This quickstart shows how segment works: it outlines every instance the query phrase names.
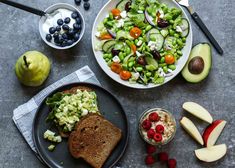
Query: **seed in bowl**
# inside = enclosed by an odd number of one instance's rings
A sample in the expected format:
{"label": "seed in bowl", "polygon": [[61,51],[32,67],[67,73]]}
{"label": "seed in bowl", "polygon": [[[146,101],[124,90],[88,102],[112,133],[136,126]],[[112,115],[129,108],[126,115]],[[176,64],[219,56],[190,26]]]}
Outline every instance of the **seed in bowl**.
{"label": "seed in bowl", "polygon": [[74,43],[79,40],[81,31],[82,29],[82,25],[80,16],[78,12],[62,8],[56,10],[49,16],[48,16],[43,25],[43,30],[46,34],[45,37],[47,41],[61,47],[64,47],[72,45]]}

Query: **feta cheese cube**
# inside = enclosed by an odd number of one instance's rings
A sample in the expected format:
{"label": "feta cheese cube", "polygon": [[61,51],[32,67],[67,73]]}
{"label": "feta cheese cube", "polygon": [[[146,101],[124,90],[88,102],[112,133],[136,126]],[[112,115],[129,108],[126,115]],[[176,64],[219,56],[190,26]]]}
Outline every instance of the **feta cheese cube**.
{"label": "feta cheese cube", "polygon": [[113,62],[118,63],[120,62],[120,60],[118,56],[115,56],[112,58]]}
{"label": "feta cheese cube", "polygon": [[100,32],[96,32],[95,35],[96,37],[100,37],[101,33]]}
{"label": "feta cheese cube", "polygon": [[127,12],[126,11],[122,11],[120,14],[120,15],[122,18],[126,18],[127,16]]}
{"label": "feta cheese cube", "polygon": [[138,56],[139,58],[142,54],[140,52],[136,51],[137,58]]}
{"label": "feta cheese cube", "polygon": [[124,21],[125,20],[121,19],[117,21],[119,22],[116,24],[117,28],[120,28],[124,26]]}
{"label": "feta cheese cube", "polygon": [[140,76],[139,72],[134,73],[132,74],[133,78],[137,80]]}
{"label": "feta cheese cube", "polygon": [[180,26],[176,26],[176,32],[178,32],[182,33],[183,32]]}
{"label": "feta cheese cube", "polygon": [[143,42],[141,41],[143,40],[139,40],[137,44],[137,46],[141,46]]}

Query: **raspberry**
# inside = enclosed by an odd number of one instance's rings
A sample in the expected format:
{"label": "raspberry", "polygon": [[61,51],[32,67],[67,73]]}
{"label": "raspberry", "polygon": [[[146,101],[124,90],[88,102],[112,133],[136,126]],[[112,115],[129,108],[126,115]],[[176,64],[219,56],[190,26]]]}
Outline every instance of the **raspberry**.
{"label": "raspberry", "polygon": [[152,121],[159,121],[159,117],[157,113],[155,112],[151,113],[149,116],[149,120]]}
{"label": "raspberry", "polygon": [[155,160],[153,156],[151,155],[147,155],[145,159],[146,166],[147,165],[151,165],[156,162],[155,161]]}
{"label": "raspberry", "polygon": [[159,160],[162,162],[167,162],[168,160],[168,154],[165,152],[161,152],[157,155],[159,156]]}
{"label": "raspberry", "polygon": [[148,154],[152,154],[152,153],[156,152],[156,147],[152,145],[147,145],[147,152]]}
{"label": "raspberry", "polygon": [[155,129],[157,133],[161,133],[161,135],[164,131],[164,126],[162,125],[157,125]]}
{"label": "raspberry", "polygon": [[146,121],[145,119],[142,123],[142,127],[146,130],[149,130],[151,128],[152,124],[147,118]]}
{"label": "raspberry", "polygon": [[176,168],[177,163],[175,159],[169,159],[167,164],[168,166],[168,168]]}
{"label": "raspberry", "polygon": [[147,134],[148,138],[152,139],[154,137],[155,133],[154,129],[149,129],[147,132]]}
{"label": "raspberry", "polygon": [[160,133],[156,133],[153,138],[156,142],[161,142],[162,140],[162,135]]}

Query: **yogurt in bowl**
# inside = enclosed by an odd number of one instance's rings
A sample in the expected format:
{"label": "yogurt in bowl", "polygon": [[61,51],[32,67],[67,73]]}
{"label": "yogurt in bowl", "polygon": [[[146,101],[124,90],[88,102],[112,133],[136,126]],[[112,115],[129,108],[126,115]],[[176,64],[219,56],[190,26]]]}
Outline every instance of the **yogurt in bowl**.
{"label": "yogurt in bowl", "polygon": [[84,33],[85,28],[85,24],[84,19],[80,12],[76,8],[71,5],[63,3],[58,3],[56,4],[51,6],[44,11],[48,14],[48,15],[41,17],[41,18],[39,22],[39,28],[40,34],[45,43],[46,43],[50,46],[56,49],[67,49],[72,47],[76,45],[81,39]]}
{"label": "yogurt in bowl", "polygon": [[166,110],[159,108],[152,108],[154,109],[146,110],[141,116],[139,122],[139,132],[142,138],[148,143],[152,145],[164,145],[170,142],[173,138],[176,132],[176,123],[175,119],[171,113]]}

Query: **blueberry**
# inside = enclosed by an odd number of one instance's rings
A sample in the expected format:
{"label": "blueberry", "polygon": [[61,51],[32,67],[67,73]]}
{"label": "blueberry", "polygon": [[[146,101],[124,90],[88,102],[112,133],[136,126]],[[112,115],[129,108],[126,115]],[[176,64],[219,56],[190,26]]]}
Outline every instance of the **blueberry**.
{"label": "blueberry", "polygon": [[74,30],[73,29],[69,29],[68,34],[68,35],[73,36],[74,34]]}
{"label": "blueberry", "polygon": [[46,36],[46,40],[50,42],[52,39],[52,38],[51,34],[47,34]]}
{"label": "blueberry", "polygon": [[53,38],[56,39],[59,37],[59,33],[55,32],[57,33],[54,33]]}
{"label": "blueberry", "polygon": [[57,32],[61,31],[61,27],[60,26],[56,26],[56,31],[59,31]]}
{"label": "blueberry", "polygon": [[64,25],[62,26],[63,30],[67,30],[68,31],[69,30],[69,26],[68,25]]}
{"label": "blueberry", "polygon": [[63,41],[64,42],[60,45],[63,47],[67,46],[67,42]]}
{"label": "blueberry", "polygon": [[78,12],[76,11],[74,11],[71,15],[72,18],[75,19],[79,16]]}
{"label": "blueberry", "polygon": [[84,2],[88,2],[90,0],[83,0]]}
{"label": "blueberry", "polygon": [[67,43],[68,47],[69,46],[73,44],[73,40],[68,40]]}
{"label": "blueberry", "polygon": [[58,19],[57,22],[58,25],[63,25],[63,23],[64,23],[62,19]]}
{"label": "blueberry", "polygon": [[66,17],[64,20],[64,23],[68,24],[70,21],[71,20],[70,17]]}
{"label": "blueberry", "polygon": [[58,42],[61,43],[64,41],[64,40],[60,34],[58,37]]}
{"label": "blueberry", "polygon": [[56,32],[56,28],[52,27],[49,28],[49,33],[52,34],[54,34]]}
{"label": "blueberry", "polygon": [[80,37],[80,33],[75,33],[74,36],[74,40],[77,41]]}
{"label": "blueberry", "polygon": [[81,18],[79,17],[76,18],[76,23],[80,24],[81,22]]}
{"label": "blueberry", "polygon": [[85,10],[89,10],[90,6],[90,3],[89,2],[85,2],[84,4],[84,8]]}
{"label": "blueberry", "polygon": [[76,5],[80,5],[81,4],[81,0],[74,0],[74,1]]}
{"label": "blueberry", "polygon": [[77,23],[75,23],[74,22],[73,27],[75,30],[80,30],[81,29],[81,25]]}
{"label": "blueberry", "polygon": [[68,35],[65,33],[62,34],[63,39],[68,39]]}

